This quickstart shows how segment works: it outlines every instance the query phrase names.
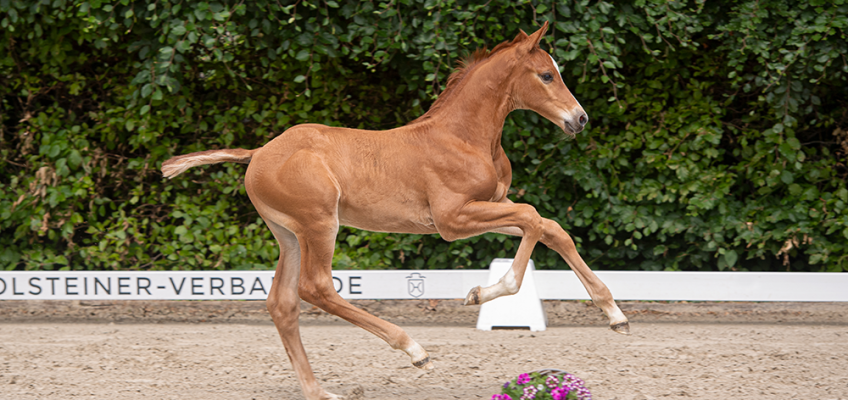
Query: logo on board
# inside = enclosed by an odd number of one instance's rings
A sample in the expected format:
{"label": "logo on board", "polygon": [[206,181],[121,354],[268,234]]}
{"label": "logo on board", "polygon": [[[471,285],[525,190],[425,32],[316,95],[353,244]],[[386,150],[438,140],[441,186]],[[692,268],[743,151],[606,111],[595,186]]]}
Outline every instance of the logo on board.
{"label": "logo on board", "polygon": [[425,282],[424,279],[427,278],[419,273],[415,272],[408,276],[407,277],[407,286],[409,295],[416,298],[420,297],[424,294],[425,286],[424,287]]}

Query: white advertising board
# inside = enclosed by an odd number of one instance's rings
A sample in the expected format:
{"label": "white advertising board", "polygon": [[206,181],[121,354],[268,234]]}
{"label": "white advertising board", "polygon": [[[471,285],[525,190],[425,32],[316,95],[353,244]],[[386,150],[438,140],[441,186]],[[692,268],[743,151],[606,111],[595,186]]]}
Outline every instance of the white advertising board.
{"label": "white advertising board", "polygon": [[[262,300],[267,297],[273,278],[273,271],[230,271],[107,272],[67,271],[0,271],[0,300],[222,300],[227,299]],[[617,300],[753,301],[848,301],[848,273],[722,272],[596,271],[597,275],[610,289]],[[472,287],[487,284],[488,270],[410,270],[364,271],[333,271],[333,282],[338,293],[345,299],[463,299]],[[542,299],[589,299],[587,292],[572,271],[534,271],[538,295]]]}
{"label": "white advertising board", "polygon": [[[265,300],[273,282],[274,271],[226,271],[104,272],[68,271],[55,272],[41,271],[0,271],[0,300],[221,300],[226,299]],[[337,292],[345,299],[440,299],[464,297],[469,288],[486,283],[487,270],[467,271],[467,272],[444,270],[348,271],[333,271],[333,282]]]}

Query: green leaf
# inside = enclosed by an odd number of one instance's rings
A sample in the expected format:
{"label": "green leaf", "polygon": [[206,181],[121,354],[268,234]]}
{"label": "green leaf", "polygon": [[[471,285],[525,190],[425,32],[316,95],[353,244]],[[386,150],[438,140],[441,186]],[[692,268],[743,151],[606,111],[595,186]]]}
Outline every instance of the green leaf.
{"label": "green leaf", "polygon": [[801,145],[799,140],[793,137],[787,139],[786,143],[794,150],[800,150],[801,146]]}
{"label": "green leaf", "polygon": [[794,175],[790,172],[786,170],[784,170],[781,174],[781,181],[786,184],[788,185],[794,182]]}
{"label": "green leaf", "polygon": [[304,61],[308,60],[310,56],[310,52],[305,49],[303,49],[299,51],[295,57],[298,61]]}
{"label": "green leaf", "polygon": [[82,156],[81,156],[79,151],[75,149],[73,150],[72,150],[68,156],[68,163],[72,166],[70,167],[76,168],[82,164]]}
{"label": "green leaf", "polygon": [[726,263],[728,267],[733,267],[736,263],[738,258],[738,254],[735,250],[731,249],[732,250],[726,250],[723,256]]}

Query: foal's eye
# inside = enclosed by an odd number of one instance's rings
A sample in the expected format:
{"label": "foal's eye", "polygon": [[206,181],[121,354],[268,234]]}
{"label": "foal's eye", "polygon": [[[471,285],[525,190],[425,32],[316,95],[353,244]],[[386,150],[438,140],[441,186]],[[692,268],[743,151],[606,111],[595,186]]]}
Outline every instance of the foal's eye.
{"label": "foal's eye", "polygon": [[548,72],[541,74],[540,75],[540,76],[544,83],[550,83],[553,81],[553,77],[551,73],[546,73]]}

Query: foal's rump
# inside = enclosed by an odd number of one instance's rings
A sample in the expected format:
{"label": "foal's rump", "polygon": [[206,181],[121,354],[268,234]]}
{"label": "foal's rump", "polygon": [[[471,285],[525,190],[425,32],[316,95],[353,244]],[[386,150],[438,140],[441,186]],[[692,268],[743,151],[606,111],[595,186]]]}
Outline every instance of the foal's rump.
{"label": "foal's rump", "polygon": [[225,162],[233,162],[245,164],[249,163],[256,149],[251,150],[243,149],[224,149],[220,150],[210,150],[197,152],[176,156],[165,161],[162,165],[161,169],[164,177],[168,178],[172,178],[192,167],[200,165],[213,164]]}

